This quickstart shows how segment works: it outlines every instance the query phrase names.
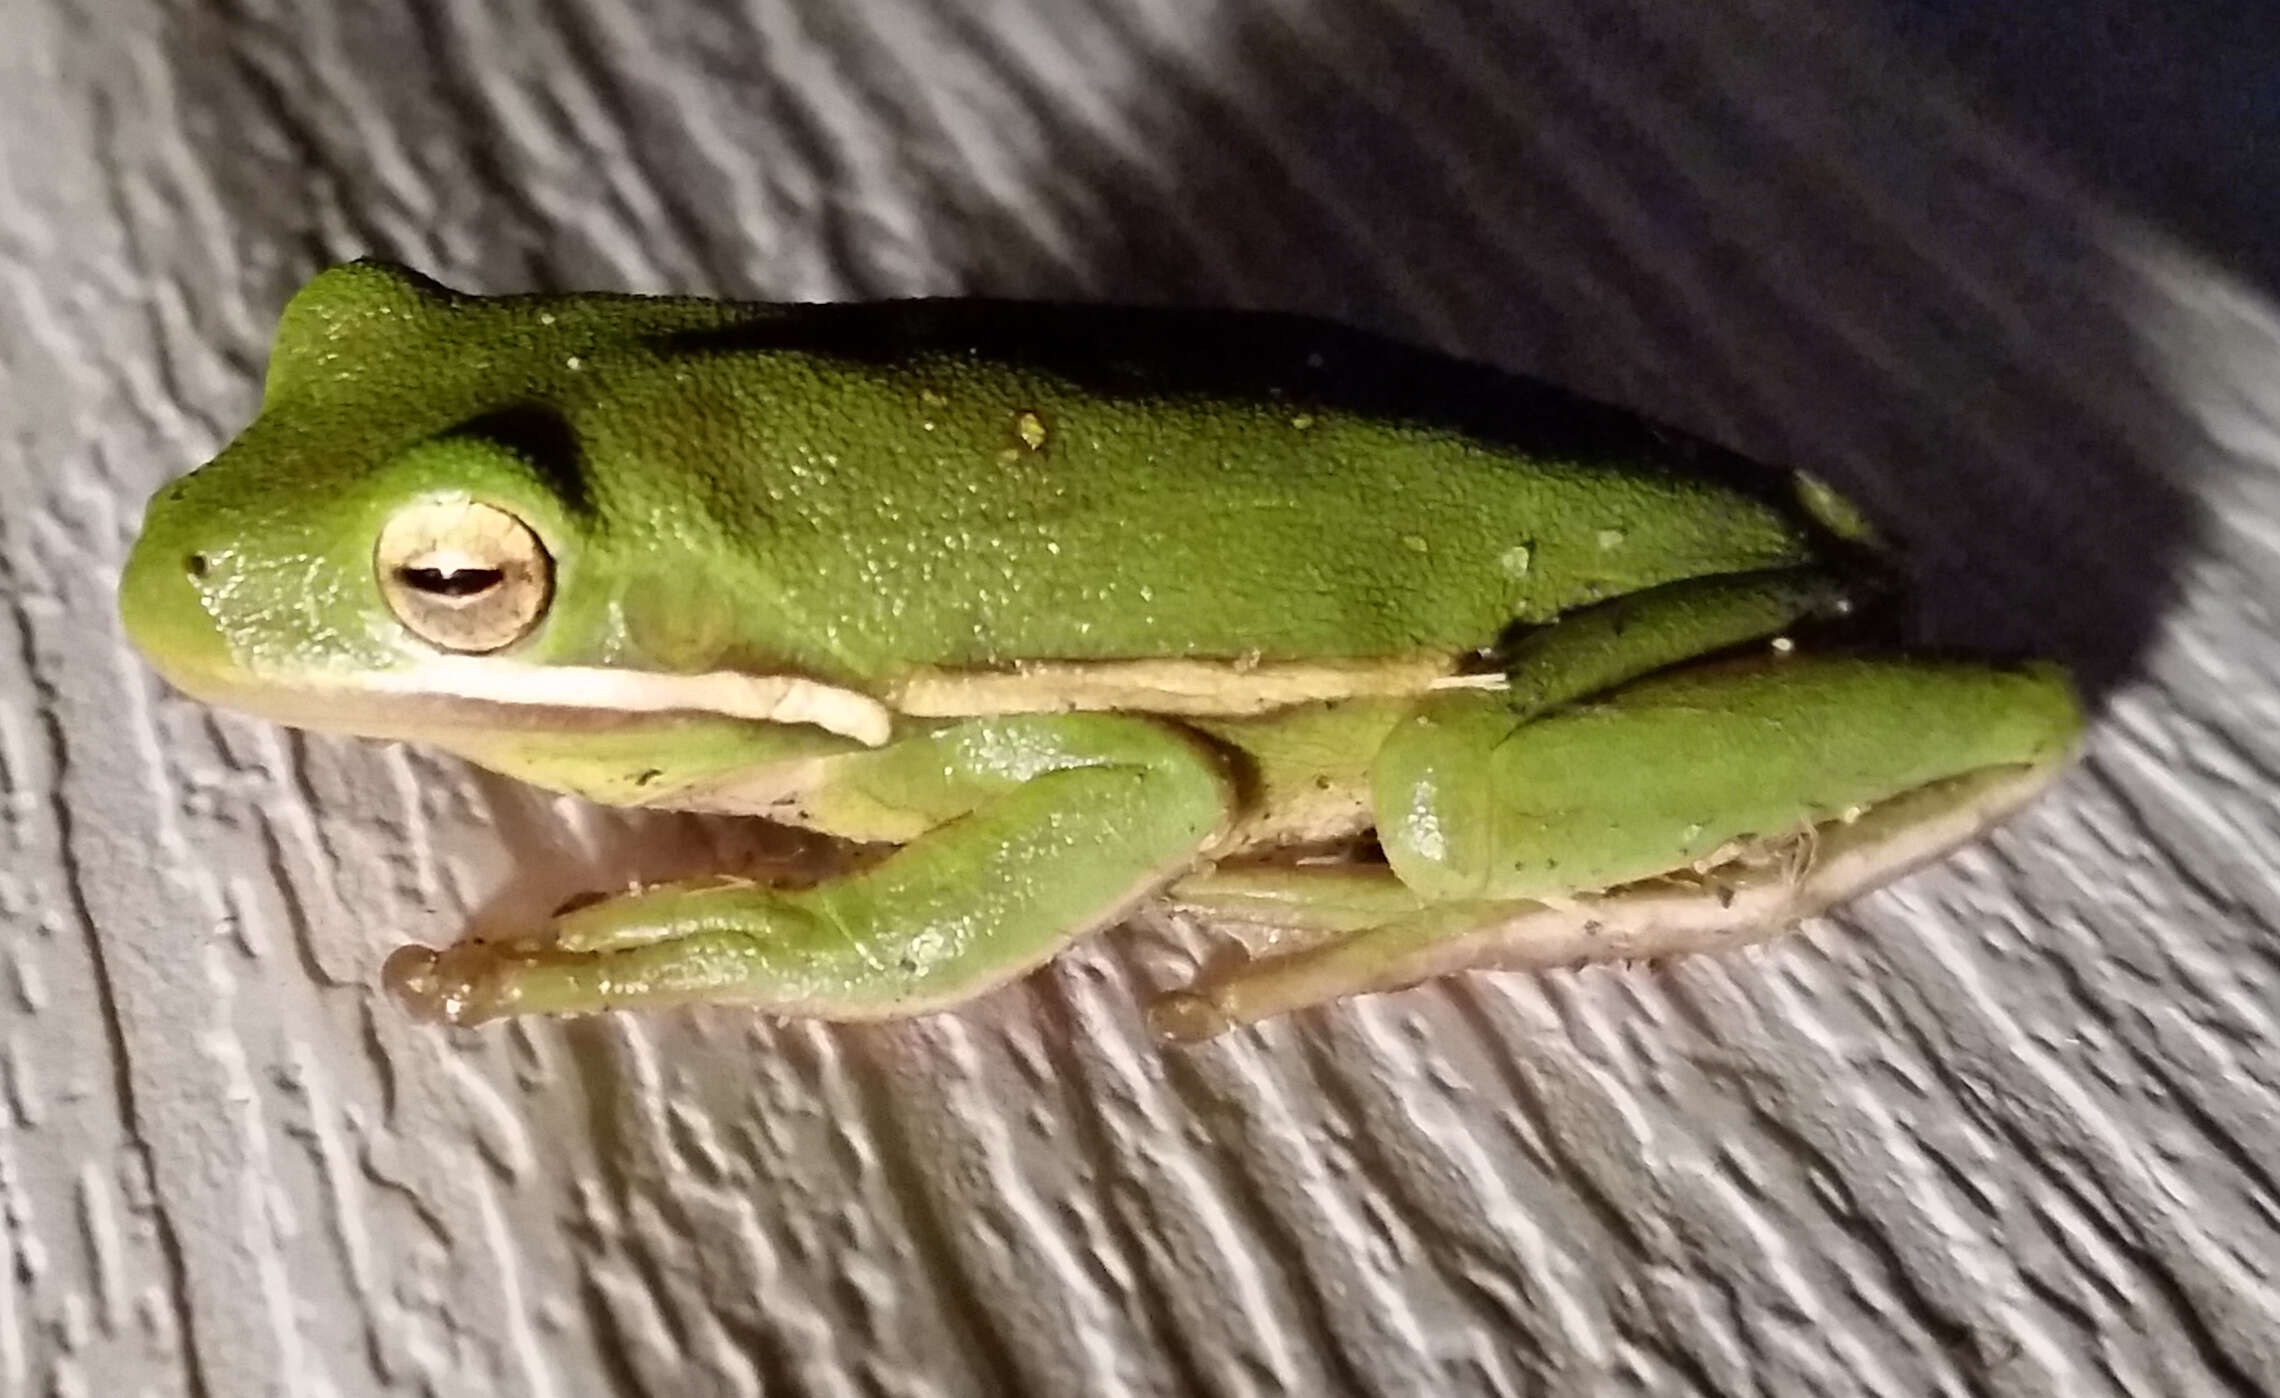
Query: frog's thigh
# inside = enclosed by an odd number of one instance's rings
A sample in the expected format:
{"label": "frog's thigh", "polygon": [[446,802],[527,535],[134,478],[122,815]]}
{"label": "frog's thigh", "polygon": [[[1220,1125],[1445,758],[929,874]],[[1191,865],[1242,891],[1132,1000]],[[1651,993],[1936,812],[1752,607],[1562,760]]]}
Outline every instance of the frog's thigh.
{"label": "frog's thigh", "polygon": [[1373,800],[1381,843],[1396,874],[1429,901],[1534,898],[1601,889],[1719,858],[1739,845],[1779,841],[1925,784],[1990,766],[2034,763],[2071,747],[2081,722],[2070,687],[2055,671],[1907,660],[1795,656],[1668,671],[1583,703],[1516,724],[1493,695],[1449,695],[1428,702],[1389,736],[1373,771]]}
{"label": "frog's thigh", "polygon": [[[1544,891],[1501,887],[1496,871],[1514,831],[1498,792],[1538,777],[1525,769],[1540,745],[1532,741],[1514,749],[1511,741],[1556,707],[1602,695],[1594,713],[1622,703],[1623,687],[1680,662],[1774,635],[1803,619],[1842,612],[1854,603],[1850,583],[1837,573],[1810,567],[1686,579],[1578,610],[1527,635],[1511,654],[1506,692],[1445,694],[1420,705],[1381,745],[1372,778],[1376,824],[1402,877],[1423,893],[1440,900]],[[1639,756],[1621,750],[1629,735],[1618,733],[1598,751],[1584,743],[1577,772],[1593,793],[1643,774]],[[1724,739],[1716,732],[1689,733],[1684,723],[1665,729],[1680,747],[1700,750]],[[1551,886],[1591,886],[1557,871],[1554,850]],[[1566,838],[1588,838],[1588,832],[1568,831]]]}
{"label": "frog's thigh", "polygon": [[987,990],[1043,962],[1075,936],[1107,922],[1185,865],[1225,823],[1234,798],[1215,754],[1177,726],[1129,716],[1088,714],[970,721],[883,754],[867,777],[874,791],[918,804],[939,803],[944,822],[869,869],[798,891],[720,880],[661,887],[595,904],[558,919],[549,937],[511,944],[464,944],[439,953],[408,949],[391,968],[391,980],[418,1007],[462,1024],[528,1012],[585,1012],[627,1006],[707,1001],[841,1019],[889,1018],[939,1008]]}

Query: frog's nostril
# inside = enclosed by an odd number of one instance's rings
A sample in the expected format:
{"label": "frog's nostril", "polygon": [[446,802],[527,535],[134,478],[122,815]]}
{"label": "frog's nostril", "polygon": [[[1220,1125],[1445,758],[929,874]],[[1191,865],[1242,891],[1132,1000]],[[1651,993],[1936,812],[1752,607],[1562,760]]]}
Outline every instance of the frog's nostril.
{"label": "frog's nostril", "polygon": [[127,559],[118,584],[119,612],[127,638],[176,686],[194,692],[211,689],[213,681],[227,673],[229,662],[209,608],[216,600],[212,591],[227,574],[229,554],[211,541],[166,537],[173,527],[161,516],[155,538],[150,525]]}

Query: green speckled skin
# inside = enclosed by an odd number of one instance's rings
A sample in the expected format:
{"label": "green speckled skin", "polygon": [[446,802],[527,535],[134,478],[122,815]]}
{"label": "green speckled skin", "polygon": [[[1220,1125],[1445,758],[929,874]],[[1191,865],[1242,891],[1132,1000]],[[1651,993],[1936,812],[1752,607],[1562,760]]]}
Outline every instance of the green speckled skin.
{"label": "green speckled skin", "polygon": [[[1378,834],[1380,882],[1292,872],[1221,880],[1229,904],[1322,907],[1310,925],[1363,935],[1373,908],[1418,934],[1763,849],[1868,806],[1992,768],[2054,774],[2081,721],[2057,671],[1876,659],[1791,661],[1784,629],[1843,618],[1862,592],[1869,526],[1829,490],[1537,385],[1308,320],[1266,315],[956,302],[790,307],[598,295],[474,298],[368,262],[323,273],[284,312],[260,417],[215,460],[157,495],[120,587],[128,633],[168,678],[195,695],[295,723],[434,742],[505,772],[605,802],[756,812],[901,849],[851,874],[798,890],[720,878],[600,900],[517,942],[407,951],[390,972],[415,1007],[451,1020],[708,1000],[855,1019],[951,1006],[1016,974],[1175,879],[1231,858]],[[403,619],[401,589],[509,573],[382,563],[388,530],[482,517],[547,563],[520,631],[461,646]],[[1334,671],[1382,683],[1301,702],[1271,684]],[[1100,663],[1169,662],[1120,670],[1114,699],[1080,699]],[[779,710],[763,681],[820,696],[821,709]],[[1756,644],[1755,661],[1696,665]]]}
{"label": "green speckled skin", "polygon": [[[200,551],[247,589],[295,594],[325,627],[320,643],[386,666],[398,655],[391,636],[371,637],[361,590],[377,518],[422,488],[472,489],[532,521],[556,559],[562,596],[525,654],[544,662],[788,670],[860,686],[912,667],[1167,656],[1311,659],[1468,651],[1585,601],[1680,578],[1806,561],[1815,545],[1780,476],[1731,468],[1746,492],[1699,473],[1710,452],[1550,392],[1313,322],[1277,317],[950,302],[793,308],[601,296],[469,298],[375,264],[326,272],[292,301],[278,334],[262,416],[217,464],[176,484],[148,522],[177,555]],[[229,637],[247,659],[289,640],[266,631]]]}

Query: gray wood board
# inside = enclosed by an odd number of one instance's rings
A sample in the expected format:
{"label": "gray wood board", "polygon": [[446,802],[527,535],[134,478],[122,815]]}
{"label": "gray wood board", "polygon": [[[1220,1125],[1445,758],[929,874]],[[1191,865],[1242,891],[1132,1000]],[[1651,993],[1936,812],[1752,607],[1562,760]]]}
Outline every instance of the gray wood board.
{"label": "gray wood board", "polygon": [[[1976,12],[1866,0],[1743,0],[1730,6],[1363,0],[334,4],[326,0],[8,0],[0,97],[0,1393],[119,1393],[2252,1393],[2280,1388],[2280,1039],[2276,1039],[2280,319],[2273,292],[2274,133],[2254,35],[2090,7]],[[309,738],[208,712],[164,691],[121,645],[110,596],[143,499],[249,417],[275,309],[320,264],[374,250],[479,291],[590,287],[809,299],[963,292],[1273,305],[1333,314],[1555,379],[1838,481],[1912,548],[1933,637],[2064,655],[2095,685],[2101,713],[2084,768],[2001,835],[1762,952],[1650,968],[1467,977],[1166,1055],[1139,1032],[1135,999],[1185,976],[1206,940],[1161,917],[1095,940],[963,1016],[844,1032],[715,1012],[440,1034],[406,1023],[375,988],[385,952],[612,877],[749,857],[764,845],[730,823],[601,814],[402,748]]]}

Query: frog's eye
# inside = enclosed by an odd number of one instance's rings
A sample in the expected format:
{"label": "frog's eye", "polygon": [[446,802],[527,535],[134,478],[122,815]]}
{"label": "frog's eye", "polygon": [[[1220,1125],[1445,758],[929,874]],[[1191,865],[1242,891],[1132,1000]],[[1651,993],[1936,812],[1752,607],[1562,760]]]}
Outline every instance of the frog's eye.
{"label": "frog's eye", "polygon": [[526,636],[543,615],[552,597],[552,560],[531,528],[512,514],[487,504],[462,499],[418,502],[399,510],[382,529],[375,552],[376,581],[392,612],[414,635],[439,648],[463,654],[496,651]]}

